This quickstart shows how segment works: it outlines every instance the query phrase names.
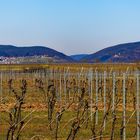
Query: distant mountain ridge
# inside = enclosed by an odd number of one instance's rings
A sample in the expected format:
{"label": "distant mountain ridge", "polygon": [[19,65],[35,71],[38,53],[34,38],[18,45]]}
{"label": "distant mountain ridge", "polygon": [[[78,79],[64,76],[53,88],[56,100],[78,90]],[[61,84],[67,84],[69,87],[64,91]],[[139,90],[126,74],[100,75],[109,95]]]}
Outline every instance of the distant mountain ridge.
{"label": "distant mountain ridge", "polygon": [[140,61],[140,42],[135,42],[131,43],[127,43],[121,44],[106,48],[97,52],[86,56],[80,60],[81,62],[92,63],[96,63],[96,62],[100,63],[100,62],[104,63],[109,62],[113,62],[113,63],[115,62],[120,63],[124,62],[125,63],[136,62]]}
{"label": "distant mountain ridge", "polygon": [[70,62],[79,63],[109,63],[107,62],[116,63],[127,63],[136,62],[140,62],[140,42],[134,42],[132,43],[126,43],[117,45],[103,49],[95,53],[87,55],[88,54],[80,54],[69,56],[50,48],[42,46],[36,46],[22,47],[18,47],[10,45],[0,45],[0,58],[1,56],[6,57],[21,57],[40,56],[46,56],[52,60],[55,60],[50,62],[68,63]]}
{"label": "distant mountain ridge", "polygon": [[78,61],[85,57],[86,56],[88,56],[88,54],[77,54],[75,55],[71,55],[70,57],[75,60]]}
{"label": "distant mountain ridge", "polygon": [[62,53],[50,48],[42,46],[36,46],[22,47],[18,47],[11,45],[0,45],[0,56],[7,57],[21,57],[34,56],[38,56],[45,55],[49,57],[51,57],[55,59],[60,60],[61,62],[65,61],[63,62],[72,62],[73,60],[72,58]]}

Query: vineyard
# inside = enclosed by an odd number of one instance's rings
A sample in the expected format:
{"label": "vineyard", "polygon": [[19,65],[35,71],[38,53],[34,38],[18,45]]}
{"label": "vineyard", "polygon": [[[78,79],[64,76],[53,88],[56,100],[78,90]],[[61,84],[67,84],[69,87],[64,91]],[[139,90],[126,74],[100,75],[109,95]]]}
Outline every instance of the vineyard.
{"label": "vineyard", "polygon": [[118,68],[114,69],[111,67],[105,67],[101,69],[97,67],[83,66],[77,66],[77,67],[65,65],[66,66],[48,66],[40,68],[24,69],[1,69],[0,74],[0,140],[53,140],[109,140],[107,139],[115,140],[119,139],[124,140],[132,139],[140,140],[140,70],[137,68],[126,67],[122,69]]}

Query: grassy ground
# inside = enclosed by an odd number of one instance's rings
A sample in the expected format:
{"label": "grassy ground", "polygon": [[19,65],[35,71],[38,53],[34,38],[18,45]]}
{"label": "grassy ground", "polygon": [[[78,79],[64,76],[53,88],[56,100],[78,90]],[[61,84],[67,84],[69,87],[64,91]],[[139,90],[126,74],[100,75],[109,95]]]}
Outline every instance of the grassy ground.
{"label": "grassy ground", "polygon": [[[26,119],[27,124],[22,131],[21,135],[21,139],[24,140],[33,138],[34,136],[38,136],[42,139],[49,139],[47,140],[55,139],[55,119],[52,126],[53,128],[52,132],[51,130],[50,132],[47,119],[47,112],[43,111],[36,111]],[[75,116],[74,113],[75,112],[67,111],[63,116],[60,126],[58,135],[58,139],[62,139],[60,140],[66,139],[69,133],[71,126],[72,120],[70,123],[70,119],[71,119]],[[85,125],[82,125],[76,137],[77,140],[88,140],[91,138],[92,134],[90,128],[90,123],[86,129]],[[5,120],[8,120],[7,116],[9,116],[5,113],[1,113],[1,123],[0,136],[1,140],[5,140],[7,130],[8,126]],[[134,123],[133,123],[135,120],[134,116],[130,121],[128,125],[126,127],[126,133],[127,139],[134,139],[134,135],[136,127]],[[111,128],[111,117],[109,117],[107,122],[106,127],[103,133],[104,139],[107,138],[109,139],[110,138]],[[121,124],[121,118],[117,118],[117,122],[115,128],[115,133],[114,137],[115,139],[119,139]],[[101,124],[103,115],[102,112],[99,112],[99,120],[98,125],[96,125],[97,132],[99,132]],[[23,117],[30,113],[30,111],[27,111],[22,113]],[[116,113],[121,117],[121,113],[120,112]],[[131,115],[131,112],[127,112],[128,116]],[[99,133],[95,134],[99,137]],[[27,121],[30,120],[29,122]]]}

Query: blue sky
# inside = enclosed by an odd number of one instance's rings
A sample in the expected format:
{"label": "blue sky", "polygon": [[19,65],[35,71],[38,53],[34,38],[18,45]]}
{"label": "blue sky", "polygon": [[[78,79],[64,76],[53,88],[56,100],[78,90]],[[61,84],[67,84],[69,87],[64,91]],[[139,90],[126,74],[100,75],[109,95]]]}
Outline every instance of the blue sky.
{"label": "blue sky", "polygon": [[140,0],[0,0],[0,44],[10,44],[19,46],[42,45],[52,48],[65,53],[69,55],[71,54],[84,53],[92,53],[109,46],[121,43],[130,42],[140,41]]}

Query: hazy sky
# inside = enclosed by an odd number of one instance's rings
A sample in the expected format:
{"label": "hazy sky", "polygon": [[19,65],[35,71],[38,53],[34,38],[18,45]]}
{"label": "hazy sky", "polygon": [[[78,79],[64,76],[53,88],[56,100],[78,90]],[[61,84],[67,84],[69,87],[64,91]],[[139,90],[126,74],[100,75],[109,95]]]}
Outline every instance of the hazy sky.
{"label": "hazy sky", "polygon": [[0,44],[9,44],[21,46],[34,45],[44,45],[51,48],[61,51],[67,54],[88,53],[92,53],[109,46],[121,43],[129,42],[140,41],[140,0],[0,0]]}

